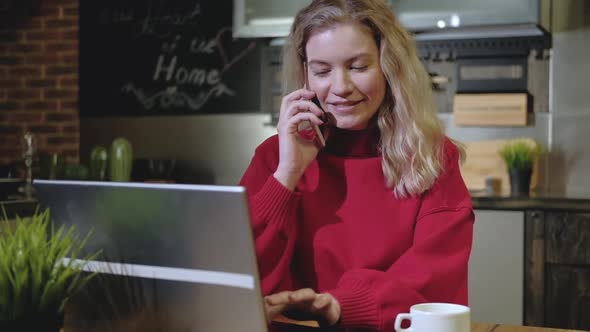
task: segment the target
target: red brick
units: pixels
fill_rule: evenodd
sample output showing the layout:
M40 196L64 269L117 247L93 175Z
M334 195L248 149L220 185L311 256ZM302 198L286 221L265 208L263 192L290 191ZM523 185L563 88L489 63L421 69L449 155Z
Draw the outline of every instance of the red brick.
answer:
M19 110L21 106L20 102L12 101L6 101L8 102L4 102L0 103L0 112L14 111Z
M70 51L74 51L78 50L78 42L76 41L66 41L64 42L50 42L46 43L45 48L46 52L59 52Z
M50 65L52 66L47 66L46 71L46 75L50 76L59 75L77 74L78 70L77 66L67 65Z
M13 77L18 76L26 76L30 77L35 76L41 76L42 72L41 68L40 67L30 66L17 66L9 69L9 76Z
M8 45L7 53L8 52L12 54L13 53L29 53L42 52L43 48L42 44L38 43L19 43L17 44L12 44Z
M21 133L25 133L21 126L16 126L13 128L15 128L17 132L13 134L7 134L2 136L3 138L4 139L0 140L0 144L7 148L11 147L15 147L18 148L21 144L21 140L22 138Z
M57 86L57 81L58 80L49 78L47 79L27 79L25 84L29 87L38 88L56 88Z
M33 30L42 29L43 27L43 18L38 16L37 17L33 17L33 18L28 20L25 25L23 30ZM22 36L24 37L24 33Z
M81 1L79 0L60 0L56 1L54 0L52 1L43 1L42 3L42 7L48 8L52 8L71 7L78 6L78 1Z
M66 28L76 26L78 26L78 19L66 18L68 19L49 19L45 21L45 27L48 28Z
M79 59L79 55L76 51L75 53L71 53L61 54L60 59L61 57L61 63L70 65L75 66L77 67Z
M22 63L23 62L22 57L11 55L4 55L0 56L0 65L17 65Z
M25 57L25 64L42 65L51 65L58 64L59 62L59 57L56 55L29 55Z
M18 102L10 101L8 102L0 102L0 112L10 111L14 111L20 109L21 107L20 103Z
M65 126L62 126L61 128L61 132L64 133L79 133L79 126L77 125L69 125Z
M69 113L54 112L50 113L46 113L46 120L49 122L58 122L71 121L76 119L77 118L75 114L73 113Z
M0 89L20 88L22 88L23 87L22 80L18 79L0 79Z
M3 156L10 156L13 158L18 158L19 155L20 157L21 150L20 152L20 148L10 147L6 147L4 148L0 148L0 155ZM12 160L11 158L7 158L4 160Z
M26 126L26 130L33 132L31 133L40 134L53 134L58 132L58 128L57 126L47 125L33 125L31 126Z
M61 34L61 40L78 40L79 38L79 32L76 28L72 30L63 31L59 34Z
M15 135L20 133L21 131L20 127L3 125L0 125L0 134L5 135Z
M74 110L78 110L79 106L79 104L77 100L75 101L70 101L62 100L58 103L60 104L60 109L67 109Z
M13 122L20 123L24 122L29 123L38 123L42 122L43 118L43 113L19 112L17 113L12 113L8 115L8 120Z
M45 41L56 40L60 37L60 33L57 31L50 31L40 30L38 31L29 31L25 33L26 40L33 41Z
M47 17L58 17L60 12L59 7L51 7L43 6L40 11L39 14L40 16ZM50 2L52 1L47 1Z
M58 109L58 102L54 101L36 101L32 102L25 102L24 106L23 107L24 110L45 110L54 111Z
M69 137L61 136L58 136L54 137L47 137L45 141L49 145L55 145L74 144L78 144L79 140L77 137L67 136Z
M79 8L76 6L72 6L74 7L68 7L62 8L61 14L62 12L63 16L69 17L70 16L78 17L79 15Z
M77 76L75 77L68 77L60 78L59 81L59 85L57 85L61 88L77 88L78 86L79 81Z
M44 90L44 94L45 98L50 99L71 98L77 98L78 94L78 93L77 89L49 89L45 91Z
M20 100L25 99L41 99L41 90L37 89L13 89L15 90L11 90L7 91L7 98L10 99L16 99Z

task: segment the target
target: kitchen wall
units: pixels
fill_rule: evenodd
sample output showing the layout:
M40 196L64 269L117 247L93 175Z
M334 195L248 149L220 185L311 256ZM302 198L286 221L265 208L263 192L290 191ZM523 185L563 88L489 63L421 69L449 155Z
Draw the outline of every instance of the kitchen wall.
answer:
M252 156L257 145L277 131L274 127L266 125L270 120L270 114L228 114L223 115L122 118L82 118L80 122L81 140L81 159L87 158L89 151L94 144L108 145L116 136L124 136L130 140L134 149L134 156L140 158L176 158L182 182L231 185L238 183Z
M4 160L18 159L17 137L26 129L37 130L43 147L65 152L77 160L77 96L71 95L78 87L70 85L77 81L77 72L69 70L67 65L77 67L77 49L67 45L77 45L77 1L73 0L42 1L44 6L40 14L14 33L2 31L0 74L4 85L0 94L0 157ZM586 97L590 80L589 47L590 32L588 14L590 5L581 0L554 1L556 15L552 18L554 45L550 60L551 79L550 84L549 112L540 112L531 117L531 125L524 128L476 127L456 127L451 113L444 113L440 115L450 136L465 141L528 136L548 145L550 156L542 181L548 191L573 195L590 195L590 178L586 175L590 165L590 151L581 137L590 130L590 102ZM133 143L136 157L177 157L186 182L228 184L236 184L248 164L256 146L267 137L275 133L274 127L267 125L271 116L264 114L185 116L136 118L84 118L80 120L80 159L83 163L88 157L90 148L95 144L108 145L116 136L126 136ZM41 91L37 101L9 100L11 75L31 67L39 77L20 75L16 81L21 90ZM36 65L21 62L36 57L40 60L44 55L48 60ZM60 65L64 72L51 76L46 70ZM40 34L36 43L26 32L38 30ZM61 49L55 49L66 36L76 36L76 40L61 42ZM61 91L50 100L42 100L51 95L44 91ZM45 79L45 87L35 86L35 79ZM14 40L7 40L11 34L19 37Z
M34 10L33 14L24 18L17 23L0 22L0 68L0 164L21 162L21 139L26 130L36 134L39 152L56 152L65 155L70 162L78 161L79 141L78 112L78 0L52 0L40 1L41 7ZM27 3L36 3L37 1L18 1L14 5L20 9ZM2 13L6 13L6 8L1 8ZM9 2L7 8L13 5Z
M590 128L590 42L590 2L586 8L584 25L554 33L553 38L554 45L551 70L552 74L551 86L551 121L550 130L551 148L549 166L551 170L551 187L554 192L575 196L590 195L590 145L587 138Z

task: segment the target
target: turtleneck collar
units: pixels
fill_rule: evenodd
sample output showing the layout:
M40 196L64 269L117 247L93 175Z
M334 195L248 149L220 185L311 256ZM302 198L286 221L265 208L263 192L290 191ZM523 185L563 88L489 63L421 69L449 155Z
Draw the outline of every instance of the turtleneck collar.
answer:
M357 157L371 157L378 156L380 153L379 147L380 137L379 129L376 123L372 122L366 129L360 130L348 130L335 127L331 127L329 136L326 142L326 147L321 151L340 156Z

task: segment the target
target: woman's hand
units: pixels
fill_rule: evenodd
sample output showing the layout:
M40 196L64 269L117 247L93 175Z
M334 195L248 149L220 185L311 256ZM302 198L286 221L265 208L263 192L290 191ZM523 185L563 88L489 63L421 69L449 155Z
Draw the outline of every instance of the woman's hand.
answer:
M316 319L323 325L331 326L335 324L340 320L341 310L339 303L331 294L325 293L317 293L311 289L306 288L294 291L285 291L267 296L264 299L265 306L268 319L271 320L281 314L287 313L286 316L291 316L291 318L303 320L312 319Z
M279 138L279 164L274 174L275 178L288 189L294 190L298 181L303 174L308 165L316 158L319 148L314 142L312 137L309 139L304 138L298 130L299 126L308 121L316 125L320 125L323 123L320 117L324 112L309 99L315 97L315 92L304 89L299 89L289 94L282 99L281 107L277 129Z

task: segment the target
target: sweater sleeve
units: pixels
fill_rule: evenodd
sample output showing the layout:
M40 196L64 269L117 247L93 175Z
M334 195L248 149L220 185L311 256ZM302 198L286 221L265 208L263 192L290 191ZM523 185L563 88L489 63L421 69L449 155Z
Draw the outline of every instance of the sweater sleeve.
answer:
M250 164L239 183L247 189L257 259L262 290L265 295L292 288L293 284L290 269L290 265L293 254L295 241L297 236L297 229L295 221L297 208L299 200L299 194L291 191L278 182L273 175L278 163L278 143L275 136L270 138L258 147Z
M444 169L432 188L423 195L421 207L416 220L412 246L390 266L384 270L357 269L345 272L334 289L328 291L339 301L341 308L341 326L347 328L364 328L380 331L393 331L395 319L398 313L409 312L410 305L426 302L444 302L467 304L468 286L468 262L471 250L474 217L470 197L459 171L457 148L449 142L445 147L445 164Z

